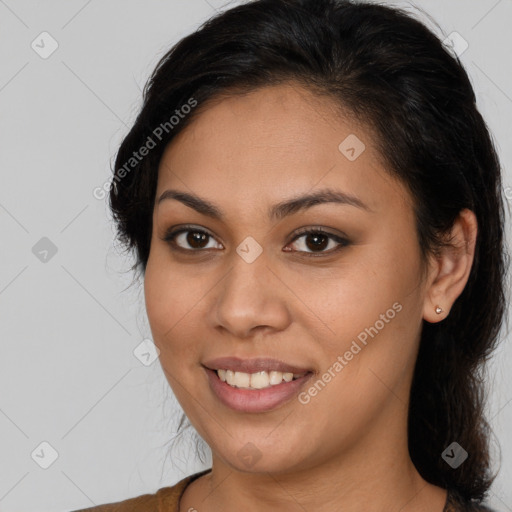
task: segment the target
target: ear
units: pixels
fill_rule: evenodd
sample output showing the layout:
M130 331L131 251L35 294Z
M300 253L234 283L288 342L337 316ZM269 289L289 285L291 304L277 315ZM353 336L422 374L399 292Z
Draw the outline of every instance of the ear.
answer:
M443 246L431 259L423 312L423 317L427 322L436 323L447 317L453 304L462 292L468 280L473 262L478 226L475 214L470 209L465 209L460 212L447 237L449 245ZM438 306L442 309L442 313L435 313Z

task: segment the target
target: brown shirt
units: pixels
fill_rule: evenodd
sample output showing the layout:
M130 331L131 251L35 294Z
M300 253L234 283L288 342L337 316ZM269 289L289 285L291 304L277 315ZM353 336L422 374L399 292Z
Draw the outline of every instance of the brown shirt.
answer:
M160 488L155 494L147 494L119 502L101 505L85 509L76 510L71 512L179 512L179 501L189 483L212 470L208 469L189 476L181 480L173 486ZM448 492L447 501L445 506L442 512L492 512L491 510L481 505L472 505L464 502L453 492ZM193 509L189 512L194 512Z

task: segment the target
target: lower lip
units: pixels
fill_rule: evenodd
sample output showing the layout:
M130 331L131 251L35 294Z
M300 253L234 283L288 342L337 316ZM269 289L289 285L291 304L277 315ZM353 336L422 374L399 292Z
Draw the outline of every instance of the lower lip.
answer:
M313 373L309 373L295 380L268 387L263 389L255 390L236 388L231 386L219 378L216 371L205 368L211 388L221 402L228 407L237 411L244 412L263 412L275 409L292 398L297 395L299 391L311 377Z

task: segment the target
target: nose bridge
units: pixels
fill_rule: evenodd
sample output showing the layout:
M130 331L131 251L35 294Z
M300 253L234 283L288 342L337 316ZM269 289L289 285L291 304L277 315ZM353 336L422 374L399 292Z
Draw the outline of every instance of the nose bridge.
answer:
M263 287L258 287L259 284L263 284L271 273L267 267L269 263L269 252L263 248L263 242L260 235L258 238L261 244L253 236L246 236L232 251L230 264L232 268L227 277L227 281L226 286L230 288L229 292L236 294L244 293L245 289L252 291L254 295L264 292Z
M252 329L263 326L279 329L283 329L288 321L288 312L282 294L276 293L277 281L267 266L269 262L263 251L253 260L255 247L251 245L251 240L240 244L233 256L231 269L221 285L214 306L214 321L217 326L222 326L236 337L241 338L249 336ZM251 258L246 258L252 253Z

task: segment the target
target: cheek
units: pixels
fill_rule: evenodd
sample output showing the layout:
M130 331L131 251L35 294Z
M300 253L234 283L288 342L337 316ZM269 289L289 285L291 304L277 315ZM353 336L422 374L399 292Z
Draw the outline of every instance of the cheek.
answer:
M196 318L199 298L204 294L190 286L188 280L169 270L168 263L158 261L158 258L151 256L146 269L144 284L146 308L154 343L158 347L160 364L163 372L176 398L191 419L196 418L196 414L193 410L194 401L189 397L199 395L200 386L205 384L197 378L197 363L200 359L199 347L201 346L197 338Z
M421 327L423 291L418 278L421 268L418 250L412 236L409 242L400 246L382 243L377 249L361 248L359 257L350 259L351 263L345 268L340 267L327 278L318 282L313 291L309 288L308 303L313 311L317 312L322 322L316 321L317 336L320 341L322 370L336 375L330 389L340 397L340 403L358 405L374 397L377 401L389 392L383 382L393 388L413 369ZM307 279L300 280L305 294ZM324 324L329 327L329 332L324 328ZM327 393L323 396L327 401Z
M162 251L153 251L150 255L146 269L144 283L145 302L147 314L154 340L161 353L162 360L166 360L166 355L177 355L182 350L182 346L187 346L189 350L195 346L183 336L186 327L203 294L201 289L196 289L200 284L195 280L191 280L182 274L172 271L168 261Z
M339 339L350 340L377 322L380 329L384 323L386 328L392 324L400 324L405 320L418 323L417 317L421 312L421 288L418 277L420 271L419 256L414 253L414 247L397 249L383 245L375 248L359 247L347 260L347 264L340 265L324 275L316 274L312 280L303 275L289 276L298 295L307 298L306 303L315 315L317 327L326 334L325 339L333 340L332 348L340 348ZM406 310L406 314L397 314L397 309Z

